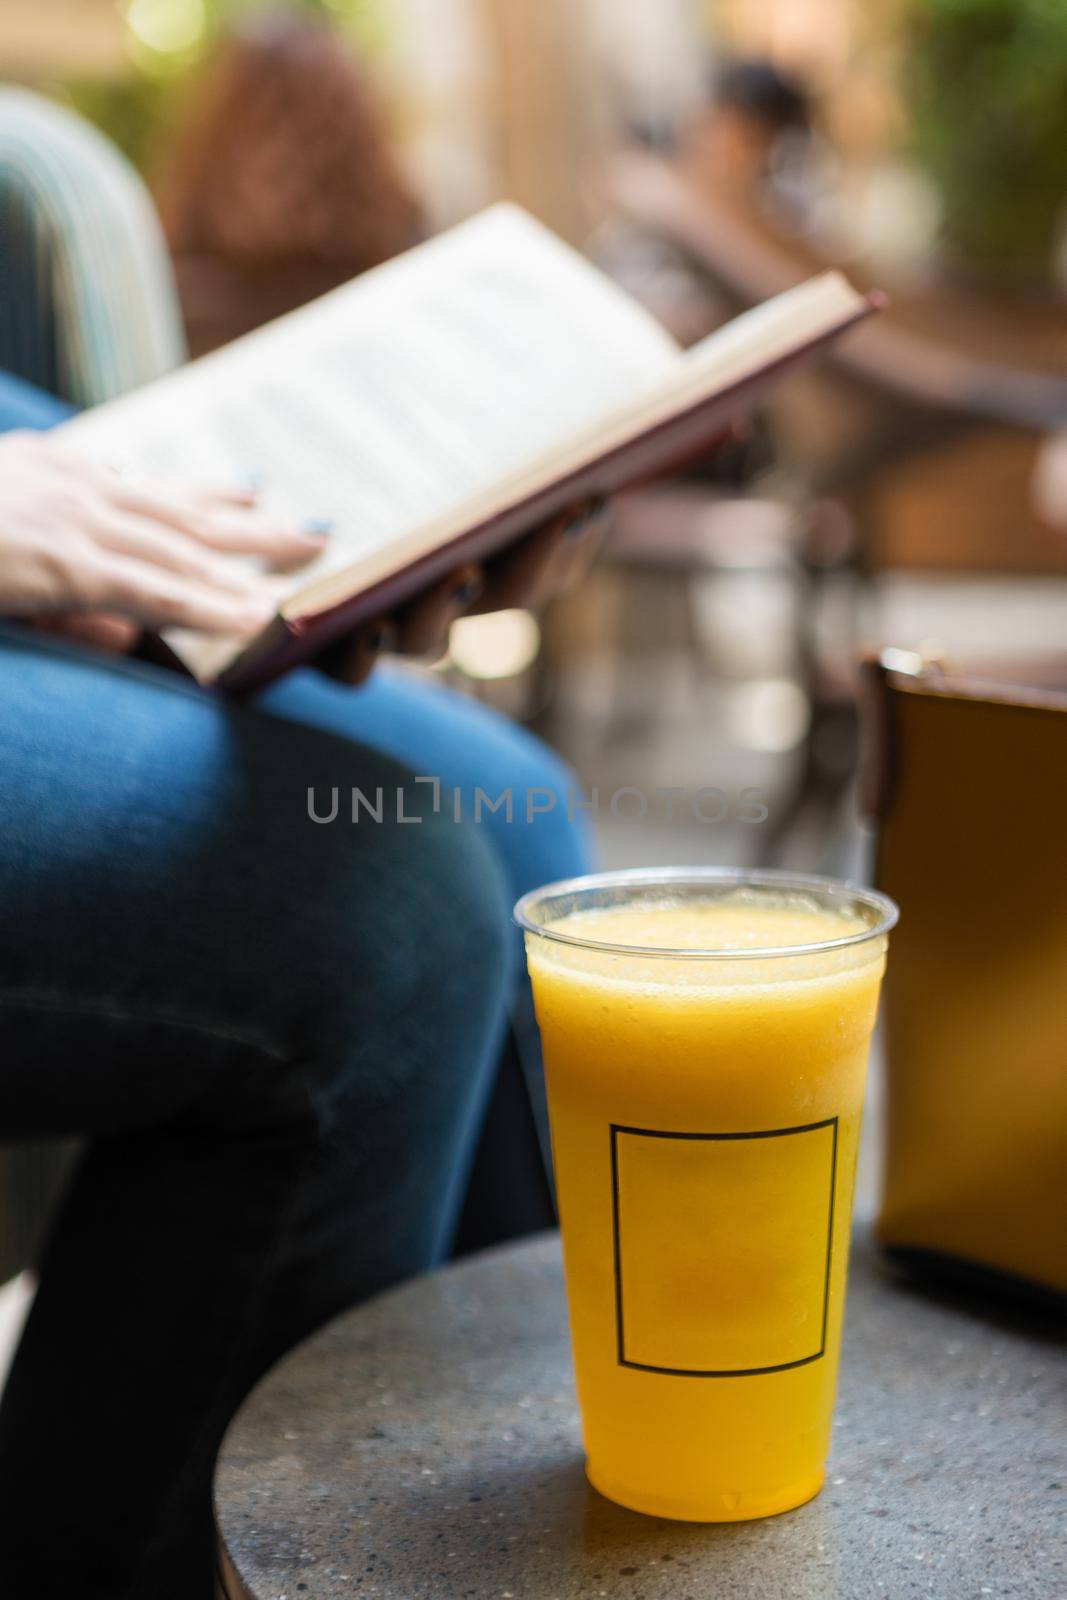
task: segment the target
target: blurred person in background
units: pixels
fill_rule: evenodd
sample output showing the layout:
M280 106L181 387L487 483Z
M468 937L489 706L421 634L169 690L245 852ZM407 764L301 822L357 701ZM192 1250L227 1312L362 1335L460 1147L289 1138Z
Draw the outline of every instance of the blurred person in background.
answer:
M225 39L172 142L156 191L174 262L193 354L226 342L385 261L418 242L427 232L422 210L401 171L374 87L353 48L324 17L281 9L252 17Z
M735 58L708 73L706 98L682 129L673 148L658 152L632 148L622 154L609 175L609 199L614 211L592 240L592 252L600 265L665 325L684 348L701 340L750 305L780 290L780 282L759 287L743 302L687 247L686 236L694 220L718 241L731 258L742 262L750 255L752 234L801 229L807 200L812 132L811 102L801 83L767 61ZM767 413L757 412L736 440L686 471L685 478L728 492L749 485L775 462L775 446Z
M802 231L811 188L812 113L805 86L767 61L737 58L709 74L707 97L679 134L673 150L653 156L635 150L624 155L611 176L610 197L616 211L594 239L594 252L601 265L660 319L683 345L692 344L734 316L738 307L716 292L705 268L694 262L670 227L657 225L662 206L661 183L665 164L681 181L687 200L677 201L682 189L672 189L673 201L699 211L709 226L732 232L740 221L792 232Z
M712 203L732 202L743 207L765 210L776 217L788 217L803 204L796 193L812 138L812 120L809 96L801 81L768 61L744 58L727 63L713 76L707 101L686 130L678 156L679 163L692 183Z

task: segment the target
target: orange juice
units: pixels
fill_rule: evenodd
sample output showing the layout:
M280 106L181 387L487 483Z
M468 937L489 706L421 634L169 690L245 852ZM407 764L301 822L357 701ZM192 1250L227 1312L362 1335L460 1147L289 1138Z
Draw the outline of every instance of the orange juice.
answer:
M738 880L709 874L670 878L622 874L557 886L519 904L545 1057L573 1342L590 1480L602 1493L634 1509L668 1517L712 1521L760 1517L795 1507L819 1492L827 1454L845 1295L851 1211L867 1056L893 909L886 900L814 881Z

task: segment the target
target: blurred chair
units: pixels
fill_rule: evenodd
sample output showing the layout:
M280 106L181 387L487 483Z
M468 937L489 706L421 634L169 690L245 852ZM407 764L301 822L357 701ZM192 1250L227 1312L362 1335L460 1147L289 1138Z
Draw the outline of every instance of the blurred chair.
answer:
M1067 541L1031 506L1034 469L1043 440L1067 422L1067 380L1022 358L1009 359L1003 348L990 352L979 304L967 308L970 320L961 337L941 330L937 305L911 316L890 309L834 348L820 367L797 375L770 405L785 493L798 509L796 559L812 607L826 578L849 579L853 597L851 633L859 639L878 575L893 570L1067 573ZM738 208L710 208L676 168L657 156L624 157L614 172L612 196L618 211L664 239L706 279L717 302L732 315L783 291L826 266L807 246L785 242ZM815 641L810 613L798 641L803 683L812 706L809 729L793 796L764 840L768 855L777 856L801 812L813 806L827 817L835 810L855 768L855 679L851 661L828 668ZM1049 312L1049 337L1063 337L1063 307ZM655 517L647 521L649 558L655 555ZM803 513L829 505L839 508L835 518ZM1039 329L1027 342L1048 360ZM703 540L695 521L689 538L695 554Z
M182 362L185 349L167 252L150 197L132 167L98 131L66 109L22 88L0 87L0 260L4 279L0 296L0 370L6 370L80 407L97 404L160 375Z
M1067 659L1061 653L1036 661L927 662L916 652L890 649L866 668L864 796L877 830L876 880L904 909L894 937L883 1002L887 1064L887 1152L878 1236L897 1261L934 1288L961 1286L1048 1310L1062 1335L1067 1299L1067 1082L1064 1065L1063 993L1067 966L1067 857L1062 838L1067 769Z
M389 131L367 75L349 44L327 18L306 12L266 13L246 21L224 44L171 143L169 162L158 178L157 193L175 264L192 353L200 354L294 308L400 253L425 235L424 218L394 156Z
M795 509L783 500L714 493L697 484L681 482L619 495L603 558L629 580L622 584L617 626L628 658L652 659L669 643L681 647L698 682L706 649L697 605L695 583L704 578L739 572L782 573L797 582L802 570L806 532ZM619 701L609 711L604 737L609 742L631 712ZM656 714L654 678L645 675L649 706L638 715L644 720Z

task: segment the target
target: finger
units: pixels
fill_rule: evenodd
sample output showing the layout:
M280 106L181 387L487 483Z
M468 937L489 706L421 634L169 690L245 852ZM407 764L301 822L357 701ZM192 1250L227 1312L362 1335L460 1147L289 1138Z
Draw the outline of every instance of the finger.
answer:
M216 491L199 491L189 496L149 489L119 479L112 490L112 500L128 512L165 525L204 547L232 554L261 557L276 565L301 565L323 553L331 527L329 519L318 518L301 525L258 513L240 504L219 504ZM217 496L213 505L208 498Z
M90 645L111 654L127 654L135 645L141 632L140 626L126 617L93 613L60 615L41 618L37 624L43 631Z
M452 624L478 601L484 589L484 579L481 567L469 562L403 610L398 617L396 649L401 653L418 656L441 656L447 647L449 630Z
M584 509L565 528L564 537L557 551L556 562L549 577L555 592L567 593L579 584L595 558L610 530L612 519L612 505L599 500L591 507Z
M262 580L261 575L223 557L211 555L195 542L145 517L117 512L109 508L95 522L94 531L97 544L107 550L153 564L229 593L245 594L253 591Z
M537 605L551 591L553 571L560 550L566 538L567 520L559 518L541 530L529 536L506 555L488 566L485 590L479 602L470 609L477 613Z
M263 475L256 473L250 473L235 483L229 484L210 485L198 491L196 496L199 503L208 507L223 506L254 507L259 503L264 485Z
M208 633L247 636L264 627L276 611L275 594L266 583L245 595L228 594L190 578L116 553L101 551L84 575L84 610L116 612L152 628L179 627Z
M191 538L210 548L230 554L261 557L277 568L303 565L321 555L327 545L333 522L327 518L316 518L300 524L236 509L220 509L206 511L190 521L185 530Z
M316 665L327 676L350 687L357 687L368 678L382 655L394 648L398 631L391 619L383 619L362 626L317 658Z
M483 612L535 604L543 588L547 588L546 581L562 539L562 529L555 525L530 537L488 568L486 586L482 598L472 610Z
M139 470L135 465L113 460L103 462L79 456L74 452L65 451L63 464L84 473L87 469L96 474L98 482L102 473L109 489L114 490L118 479L124 488L134 494L140 490L146 495L183 503L189 508L223 506L253 507L259 503L264 486L263 474L249 473L232 480L191 484L180 481L176 483Z
M489 568L485 593L474 611L481 612L518 607L536 608L588 562L608 521L608 505L601 499L580 504L557 517Z
M190 512L199 509L219 507L254 507L259 503L264 485L263 475L251 472L233 481L192 485L167 483L137 470L135 466L114 460L102 462L64 448L57 457L59 466L83 476L91 474L96 486L111 497L118 495L136 505L148 502Z
M240 511L219 509L204 514L191 529L191 535L210 548L230 554L261 557L277 570L303 566L319 557L327 547L334 523L328 517L314 518L302 524Z

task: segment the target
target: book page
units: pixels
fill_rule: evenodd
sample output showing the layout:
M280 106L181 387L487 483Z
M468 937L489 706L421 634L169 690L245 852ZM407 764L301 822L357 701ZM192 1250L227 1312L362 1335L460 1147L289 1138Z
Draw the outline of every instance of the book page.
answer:
M499 478L440 517L407 532L348 571L309 575L287 599L282 612L293 619L337 604L472 527L537 494L543 488L677 416L701 400L730 390L847 324L867 308L867 301L840 273L828 271L735 319L691 348L640 394L616 401L609 413L572 432L566 440L506 477Z
M676 346L654 320L584 260L517 207L502 204L208 358L66 425L71 441L111 461L174 478L224 484L255 474L263 478L265 504L287 516L331 519L335 528L325 554L293 580L294 588L383 551L397 536L433 521L560 446L618 408L621 399L655 391L682 360Z

